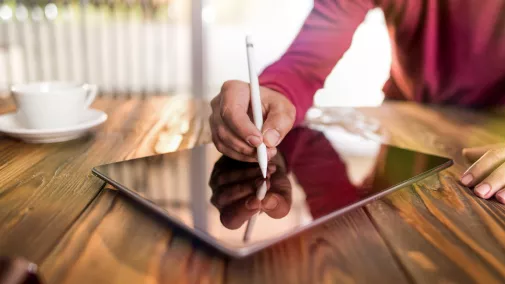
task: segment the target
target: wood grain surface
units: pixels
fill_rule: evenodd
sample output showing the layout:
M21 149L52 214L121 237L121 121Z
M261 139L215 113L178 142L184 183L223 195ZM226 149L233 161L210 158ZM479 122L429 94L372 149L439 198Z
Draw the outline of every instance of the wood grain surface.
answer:
M47 145L30 145L4 137L0 139L0 254L22 256L40 265L41 276L48 283L410 283L501 283L505 278L505 207L492 200L484 202L456 181L467 165L460 152L463 147L503 142L505 117L499 113L482 113L461 109L389 102L378 108L359 108L359 112L379 122L384 140L394 145L453 158L457 164L453 167L342 216L245 259L236 260L224 258L175 230L152 214L140 208L92 175L90 170L94 165L188 148L210 141L210 131L207 122L209 112L208 103L177 96L163 97L120 99L100 98L93 107L107 111L110 119L92 135L74 141ZM0 114L13 110L12 102L0 100Z
M503 130L495 132L501 117L452 108L429 107L406 103L389 103L378 109L361 109L362 113L380 120L386 128L392 144L399 146L451 157L455 160L455 166L408 188L401 190L367 206L367 211L381 234L407 271L417 282L432 283L436 282L455 283L502 283L505 278L504 223L503 215L505 207L494 200L485 201L474 196L472 192L457 181L468 164L461 155L461 148L503 142Z

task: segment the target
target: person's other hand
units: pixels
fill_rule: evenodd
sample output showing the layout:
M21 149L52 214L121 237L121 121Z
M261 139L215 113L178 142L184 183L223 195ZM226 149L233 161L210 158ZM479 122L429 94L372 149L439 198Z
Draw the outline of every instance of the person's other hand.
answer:
M263 114L264 120L263 129L259 132L252 119L252 111L250 105L250 89L249 84L241 81L228 81L223 84L220 94L215 97L211 102L212 112L209 121L212 134L212 140L217 149L225 155L236 160L252 162L257 161L256 152L256 147L264 142L267 147L268 158L274 157L277 152L276 147L293 126L295 120L296 110L292 103L282 94L268 88L260 87Z
M494 196L501 203L505 204L505 144L496 144L486 146L463 149L463 155L469 162L473 163L465 173L461 176L461 183L469 187L474 187L474 193L481 198L488 199Z
M291 192L291 185L286 173L281 163L269 163L267 171L267 180L263 179L260 168L257 163L249 163L239 162L224 156L215 164L209 183L213 193L211 199L211 203L219 210L221 222L227 229L238 229L255 214L260 210L273 218L279 219L284 217L289 213L292 201ZM261 201L256 198L256 192L263 183L267 182L267 192L264 199Z

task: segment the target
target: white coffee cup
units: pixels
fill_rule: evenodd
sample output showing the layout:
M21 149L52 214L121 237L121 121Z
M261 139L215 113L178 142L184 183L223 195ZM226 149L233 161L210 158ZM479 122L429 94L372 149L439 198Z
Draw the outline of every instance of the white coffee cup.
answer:
M89 107L95 99L99 88L95 85L56 81L48 81L46 82L38 82L16 85L11 88L12 93L17 109L17 118L21 124L30 129L48 129L61 128L73 126L79 123L84 113Z

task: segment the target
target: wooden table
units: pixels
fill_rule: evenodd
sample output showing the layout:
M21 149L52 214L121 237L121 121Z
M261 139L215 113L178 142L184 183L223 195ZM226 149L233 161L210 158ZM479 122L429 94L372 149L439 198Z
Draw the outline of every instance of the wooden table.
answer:
M45 145L31 145L0 137L0 254L22 256L38 264L43 278L47 283L338 283L397 283L410 282L433 283L497 283L505 280L505 206L493 201L480 200L456 181L466 165L460 153L461 147L503 142L505 116L447 108L422 106L411 103L387 103L377 108L361 108L360 112L379 121L392 144L431 153L451 156L456 162L455 166L420 182L291 239L244 260L228 260L204 250L186 238L173 235L169 226L133 204L91 174L91 168L98 164L154 154L158 135L168 131L166 125L190 125L181 129L182 141L170 147L182 149L210 141L207 119L209 111L207 103L180 97L155 97L148 100L136 99L99 99L93 107L107 111L109 119L94 135L70 142ZM11 102L1 101L0 114L14 109Z

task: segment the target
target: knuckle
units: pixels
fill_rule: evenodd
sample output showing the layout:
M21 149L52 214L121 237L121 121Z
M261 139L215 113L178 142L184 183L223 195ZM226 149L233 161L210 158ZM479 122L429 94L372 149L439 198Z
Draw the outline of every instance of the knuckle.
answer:
M213 197L213 200L211 200L212 204L220 211L226 208L227 204L227 200L226 196L223 196L227 193L222 190L226 190L224 189L220 189L219 192L220 190L219 194Z
M224 91L230 88L231 86L232 84L233 86L233 81L231 80L227 80L229 81L225 81L223 84L221 89Z
M241 154L244 155L248 156L249 155L252 153L252 149L250 148L244 147L246 146L236 145L235 148L236 151Z
M235 80L227 80L229 81L225 81L222 86L221 90L224 92L227 90L228 90L234 87L239 81Z
M225 150L224 146L221 142L217 142L216 144L215 142L216 149L220 152L224 154L224 150Z
M227 136L227 131L224 126L219 126L218 128L217 126L216 135L223 141L225 141Z
M492 149L488 151L486 157L487 155L487 158L494 162L497 162L503 159L505 150L501 149Z
M212 205L214 205L218 210L221 209L218 203L217 202L215 197L214 196L210 198L212 199L210 200Z
M214 112L214 108L215 109L219 107L220 98L221 94L218 95L211 100L211 107Z
M236 195L243 195L252 193L251 190L250 186L247 186L249 185L243 183L239 183L238 185L237 183L233 189L233 193Z
M238 106L236 105L231 106L227 105L224 105L221 110L221 117L225 120L229 122L232 120L235 115L236 111L238 110Z
M212 203L215 207L219 210L223 209L224 205L223 207L222 197L218 196L220 197L214 198L214 199Z
M220 113L219 113L221 117L221 118L225 119L227 115L227 114L229 111L229 107L227 105L223 105L220 110Z

